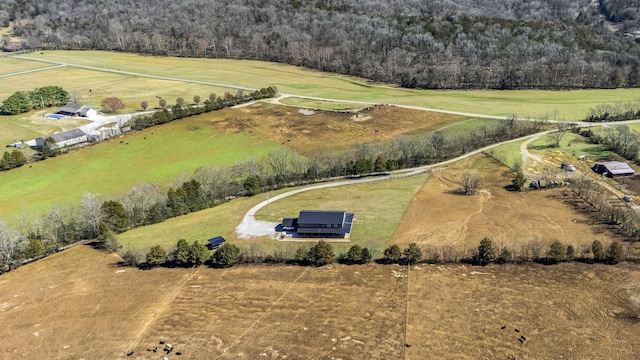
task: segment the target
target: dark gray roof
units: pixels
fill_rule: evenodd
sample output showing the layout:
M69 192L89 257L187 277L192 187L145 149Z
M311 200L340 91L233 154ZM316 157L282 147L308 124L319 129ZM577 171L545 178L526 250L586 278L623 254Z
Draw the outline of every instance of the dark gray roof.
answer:
M78 138L86 135L86 133L85 132L81 130L76 128L76 129L69 130L57 133L54 134L49 136L49 137L53 138L56 142L56 143L75 138Z
M69 103L67 104L58 111L64 112L75 113L80 112L80 111L85 105L77 103Z
M208 242L210 246L214 246L222 244L227 241L221 236L217 236L208 240Z
M335 210L304 210L300 212L298 220L298 227L305 227L305 225L323 225L338 224L342 225L344 222L346 214L346 211L342 210L337 211Z
M297 218L284 218L282 222L282 225L286 227L292 227L297 226Z

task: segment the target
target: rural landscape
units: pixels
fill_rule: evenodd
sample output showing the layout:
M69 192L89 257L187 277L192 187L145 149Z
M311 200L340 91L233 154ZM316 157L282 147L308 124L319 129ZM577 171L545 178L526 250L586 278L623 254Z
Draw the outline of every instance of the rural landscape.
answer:
M261 36L238 33L220 18L216 34L182 24L189 11L176 9L173 33L146 28L149 22L126 19L113 8L133 6L126 1L102 12L113 19L90 30L72 15L63 23L52 9L66 2L11 1L0 8L0 145L0 236L0 359L634 359L640 348L640 236L640 92L636 79L636 8L613 1L573 1L565 7L551 0L520 5L500 0L503 17L489 18L490 8L461 0L458 7L443 4L438 10L407 0L388 5L373 1L268 2L257 8L245 1L219 11L242 24ZM320 32L338 19L355 24L353 29L337 24L333 35L363 34L377 22L370 49L363 38L337 44ZM314 19L315 28L294 20L285 30L285 20L295 17ZM144 19L163 22L163 8ZM101 6L100 0L77 5L85 10ZM156 31L155 37L145 39L144 30ZM537 57L547 45L548 57Z

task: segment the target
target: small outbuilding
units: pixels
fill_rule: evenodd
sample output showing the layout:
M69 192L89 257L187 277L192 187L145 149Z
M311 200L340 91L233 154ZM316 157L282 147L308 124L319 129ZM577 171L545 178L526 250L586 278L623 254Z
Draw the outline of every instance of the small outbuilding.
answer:
M597 163L592 168L596 173L601 174L608 177L615 177L630 176L635 174L635 170L632 169L628 164L624 162L614 161L609 162Z
M226 241L222 236L219 236L209 239L207 245L206 245L209 250L212 250L217 248L223 245Z

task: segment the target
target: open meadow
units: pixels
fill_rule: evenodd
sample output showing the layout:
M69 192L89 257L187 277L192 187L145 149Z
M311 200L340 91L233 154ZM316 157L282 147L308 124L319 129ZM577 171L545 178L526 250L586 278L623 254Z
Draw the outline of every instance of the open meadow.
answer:
M166 269L142 270L116 267L118 257L81 245L0 276L0 315L1 329L0 359L159 359L163 357L161 341L173 344L174 351L169 357L192 359L339 359L422 359L429 358L486 359L551 359L556 358L631 359L640 351L638 319L640 268L631 263L614 266L568 263L552 266L530 264L478 267L459 264L414 266L410 269L396 265L328 266L321 268L286 266L243 266L226 269Z
M174 77L256 88L275 84L282 93L325 98L420 106L473 113L507 116L515 114L521 117L543 117L571 120L584 119L590 108L598 104L634 101L640 96L640 89L553 91L533 90L497 91L471 90L467 91L442 91L406 89L369 82L365 79L319 72L283 64L244 60L159 57L100 51L45 51L30 53L26 56L40 59L159 76Z

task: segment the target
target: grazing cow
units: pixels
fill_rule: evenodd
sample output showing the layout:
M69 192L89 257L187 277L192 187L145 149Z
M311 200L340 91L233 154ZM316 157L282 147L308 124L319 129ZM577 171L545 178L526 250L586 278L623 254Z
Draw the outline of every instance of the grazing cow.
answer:
M518 332L519 334L520 330L516 328L515 331L516 332Z
M521 336L521 338L524 342L525 341L527 340L525 336Z
M130 357L131 356L136 352L133 351L131 351L127 353L126 356Z

